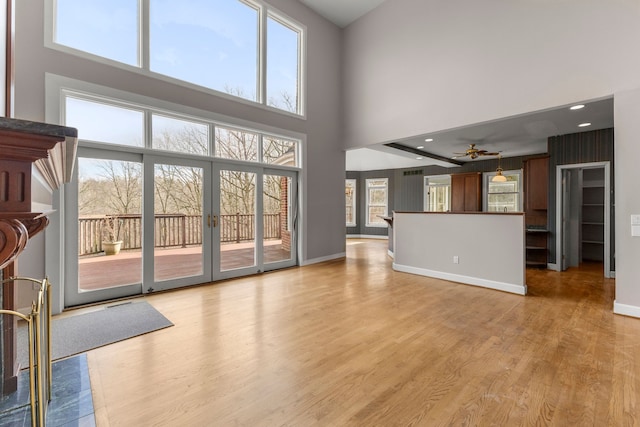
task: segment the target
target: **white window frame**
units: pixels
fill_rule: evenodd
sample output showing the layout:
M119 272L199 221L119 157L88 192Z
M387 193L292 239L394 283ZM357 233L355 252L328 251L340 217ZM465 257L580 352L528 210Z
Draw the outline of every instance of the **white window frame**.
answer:
M388 216L389 191L388 178L373 178L369 179L366 179L366 216L365 223L366 227L374 227L387 228L387 223L383 219L381 223L372 223L369 221L370 215L370 208L384 206L385 208L384 216ZM374 205L370 204L369 195L369 190L373 188L384 188L386 197L386 200L384 204L376 204ZM370 183L374 181L384 181L386 184L377 186Z
M99 63L122 69L173 84L260 108L299 118L306 118L306 26L289 17L267 3L249 0L240 0L249 6L259 10L258 49L256 61L258 65L257 88L257 100L253 101L183 80L154 72L150 70L150 29L149 4L148 0L139 0L140 33L138 37L139 51L138 66L131 65L55 42L56 10L56 1L45 1L44 43L45 47L68 54L78 56ZM266 20L267 16L277 20L295 31L299 32L298 63L297 112L292 112L268 105L266 97L266 45L267 35Z
M511 175L518 175L518 206L518 212L523 212L523 173L522 169L517 169L515 170L510 170L502 171L502 175L506 176ZM490 181L497 174L495 171L483 173L483 211L488 212L489 185ZM516 194L514 193L502 193L505 194ZM494 213L502 213L500 212L491 212ZM497 194L496 192L491 194Z
M357 179L345 179L345 190L350 185L353 190L352 200L352 204L351 208L352 210L352 214L353 222L346 222L347 227L357 227L356 205L357 207ZM346 204L346 199L345 202Z
M444 211L447 212L451 210L451 175L445 174L447 175L436 175L424 176L424 195L423 208L425 212L433 212L429 210L429 195L427 190L428 186L433 184L429 184L429 180L434 178L441 179L447 178L449 184L435 184L437 186L448 187L448 202L447 209Z

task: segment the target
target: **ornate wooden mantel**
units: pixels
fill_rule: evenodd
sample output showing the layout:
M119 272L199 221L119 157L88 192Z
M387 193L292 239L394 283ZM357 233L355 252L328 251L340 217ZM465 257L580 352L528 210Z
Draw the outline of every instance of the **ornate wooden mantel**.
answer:
M0 118L0 270L4 271L3 278L18 256L24 249L29 239L45 228L48 224L47 213L32 212L31 199L31 183L32 169L34 165L51 188L54 189L70 179L74 161L77 142L77 130L73 128L8 118ZM0 369L0 396L11 393L17 384L16 343L15 331L16 327L15 320L5 316L0 316L0 354L2 358ZM0 287L0 299L3 309L14 310L15 291L13 283L9 282Z

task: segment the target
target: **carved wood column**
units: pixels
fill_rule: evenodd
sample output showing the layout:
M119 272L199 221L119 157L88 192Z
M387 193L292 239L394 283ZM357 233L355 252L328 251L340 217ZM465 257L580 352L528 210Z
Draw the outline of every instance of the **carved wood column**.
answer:
M31 182L32 166L36 166L49 186L54 189L70 179L74 159L77 140L77 130L60 126L14 119L0 118L0 267L4 280L16 274L14 261L24 249L30 239L48 225L47 213L31 212ZM16 362L16 317L4 315L0 317L0 353L2 360L0 367L0 397L14 392L17 385L17 374L19 367ZM0 287L0 299L3 309L14 310L15 292L14 284L9 282Z

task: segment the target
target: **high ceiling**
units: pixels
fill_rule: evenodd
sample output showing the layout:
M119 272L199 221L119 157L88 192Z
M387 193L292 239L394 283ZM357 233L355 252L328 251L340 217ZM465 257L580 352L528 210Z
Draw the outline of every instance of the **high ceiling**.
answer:
M547 137L613 127L613 98L599 100L578 102L574 104L585 104L584 108L577 110L569 110L570 105L473 125L379 143L365 148L351 150L346 152L346 169L355 171L406 168L434 165L456 168L455 164L427 157L452 158L456 152L463 152L472 144L476 144L476 148L499 153L504 157L509 157L545 153ZM321 15L343 28L383 3L385 0L298 0ZM400 150L384 145L388 143L395 143L407 147L409 151ZM475 160L464 157L455 159L462 162L483 160L482 156ZM580 123L591 123L590 127L578 127ZM426 139L434 139L427 143Z
M360 17L381 4L385 0L298 0L313 10L327 19L333 22L340 27L343 28Z

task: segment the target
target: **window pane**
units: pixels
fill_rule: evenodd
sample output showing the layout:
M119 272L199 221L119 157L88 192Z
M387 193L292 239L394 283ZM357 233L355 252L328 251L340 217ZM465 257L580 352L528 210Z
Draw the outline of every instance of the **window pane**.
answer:
M54 42L130 65L138 66L139 26L139 15L138 0L57 0L55 4L57 4Z
M152 117L152 133L153 137L152 144L153 148L165 150L204 155L208 154L208 141L209 127L203 124L154 114Z
M387 183L386 179L369 179L371 180L367 180L367 186L370 187L385 187L386 189Z
M257 161L258 134L226 128L216 127L215 134L215 156L223 158L232 159L252 161Z
M203 169L198 167L190 167L156 163L154 174L154 280L159 281L201 275L203 271L203 223L202 218L204 193L203 174ZM176 263L170 261L180 259L180 267L176 268Z
M218 0L209 0L205 2L198 0L150 0L150 70L156 72L257 102L258 56L258 10L240 1Z
M297 161L297 147L298 143L294 141L279 139L272 137L264 137L263 138L263 163L292 166L298 166Z
M123 145L140 147L144 147L144 114L140 111L93 102L71 97L66 97L65 124L78 129L78 135L79 139Z
M299 33L269 16L267 20L267 104L291 112L298 112L298 69Z
M255 265L255 246L256 242L255 229L256 197L256 173L228 170L220 170L220 270L223 271L247 267Z
M119 286L140 283L142 279L142 224L141 220L142 206L142 165L138 163L85 158L79 157L78 162L78 291L82 292Z
M346 216L346 225L356 225L355 218L355 180L346 180L345 189L345 194Z
M386 214L386 207L382 206L378 207L370 207L369 210L369 217L368 215L369 220L368 223L371 224L385 224L385 221L381 218L378 216L385 216Z
M378 189L374 188L369 190L369 204L372 205L386 205L387 200L386 193L386 189Z
M496 194L488 194L488 212L514 212L518 211L519 202L519 198L517 193L505 194L498 193Z
M517 175L506 175L507 181L505 182L495 182L489 181L489 193L515 193L519 191L519 183Z

